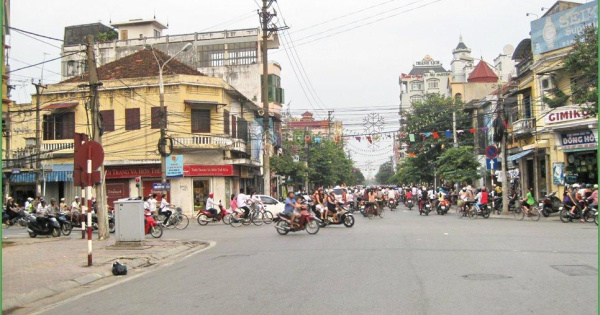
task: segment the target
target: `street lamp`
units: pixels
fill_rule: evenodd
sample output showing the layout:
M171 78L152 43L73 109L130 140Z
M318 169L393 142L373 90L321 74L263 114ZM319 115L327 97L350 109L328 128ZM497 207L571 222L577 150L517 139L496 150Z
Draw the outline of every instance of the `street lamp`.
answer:
M164 103L164 93L163 70L165 65L169 62L176 56L182 52L191 49L193 45L191 43L187 43L186 45L161 65L160 61L156 55L155 50L152 44L148 44L143 47L146 49L152 51L153 55L157 62L159 69L159 88L160 110L161 119L160 124L160 135L159 146L161 157L161 178L162 188L163 194L166 193L166 185L167 181L166 174L166 152L165 148L166 142L167 113Z

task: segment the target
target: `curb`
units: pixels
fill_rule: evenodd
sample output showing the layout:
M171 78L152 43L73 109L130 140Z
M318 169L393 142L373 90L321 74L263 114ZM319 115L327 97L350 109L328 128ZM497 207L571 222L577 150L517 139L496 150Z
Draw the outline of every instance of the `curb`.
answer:
M51 287L40 288L2 301L2 312L9 312L17 309L22 306L50 297L68 290L94 282L98 280L113 276L112 271L108 270L100 273L91 273L72 279L58 282ZM201 241L196 243L185 242L185 245L181 245L162 253L161 252L155 253L146 258L137 258L130 261L127 265L129 270L146 267L153 265L166 258L174 256L189 250L200 250L211 246L211 241Z

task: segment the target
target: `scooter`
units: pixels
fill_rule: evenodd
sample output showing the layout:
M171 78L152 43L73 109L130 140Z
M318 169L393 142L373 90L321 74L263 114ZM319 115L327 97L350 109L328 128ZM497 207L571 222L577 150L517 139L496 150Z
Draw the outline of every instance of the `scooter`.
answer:
M34 215L30 215L28 224L27 229L28 233L31 238L35 238L38 235L50 235L53 237L59 237L61 234L61 230L60 225L55 217L51 215L47 217L44 223L40 223Z
M62 211L60 211L57 216L56 218L60 226L60 229L63 235L66 236L70 235L73 228L70 221L66 218L66 213Z
M308 212L305 206L301 211L300 217L297 221L298 226L291 228L292 224L289 217L285 216L282 212L277 215L277 222L275 226L277 232L281 235L286 235L290 232L296 232L304 230L309 234L317 234L320 228L319 223L319 219Z
M19 211L17 216L12 219L10 219L10 217L6 211L7 210L3 211L2 219L3 225L6 228L10 227L8 226L16 225L22 228L22 227L26 227L28 224L28 213L23 210Z
M422 209L419 210L419 215L424 215L428 216L428 215L431 210L431 206L430 202L426 201L423 203L425 203Z
M545 196L542 202L539 203L539 208L541 209L541 213L544 217L548 217L551 213L555 213L560 211L560 208L562 204L562 202L556 195L557 192L552 192L552 193Z
M163 232L162 226L154 220L152 214L149 210L145 210L145 235L149 234L153 237L155 238L159 238L162 236Z
M407 206L409 210L413 210L412 209L414 205L413 204L412 197L410 200L409 198L406 202L406 206Z
M388 208L392 211L396 209L397 207L397 203L395 199L388 199Z
M345 227L350 228L354 225L355 222L353 214L348 211L344 206L343 203L338 203L337 212L335 215L339 220L335 223L333 218L334 214L330 213L328 217L324 220L320 220L319 224L321 228L330 225L338 225L343 224Z
M445 198L445 199L438 203L437 208L436 206L436 211L438 215L443 215L447 214L450 208L450 200Z
M230 224L230 221L231 217L227 215L230 213L226 210L222 204L221 200L220 199L219 204L220 212L215 216L210 212L207 210L200 210L197 215L197 220L198 224L202 226L206 225L211 222L216 222L221 221L225 224Z

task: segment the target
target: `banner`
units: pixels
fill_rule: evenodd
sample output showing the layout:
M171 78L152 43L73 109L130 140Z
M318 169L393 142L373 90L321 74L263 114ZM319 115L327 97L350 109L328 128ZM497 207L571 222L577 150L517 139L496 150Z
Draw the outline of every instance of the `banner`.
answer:
M183 177L184 175L184 168L183 155L171 155L166 157L166 175L168 178L172 178Z
M561 162L556 162L554 163L553 164L553 181L555 185L564 185L565 179L564 169L565 163Z

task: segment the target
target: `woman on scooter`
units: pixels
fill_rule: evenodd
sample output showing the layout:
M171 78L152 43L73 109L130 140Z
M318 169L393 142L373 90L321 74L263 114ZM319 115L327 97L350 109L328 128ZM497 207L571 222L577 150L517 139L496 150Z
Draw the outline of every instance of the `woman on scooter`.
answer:
M326 221L330 213L333 217L335 223L337 223L336 208L336 201L335 194L333 190L330 190L329 194L327 197L327 208L325 218Z

